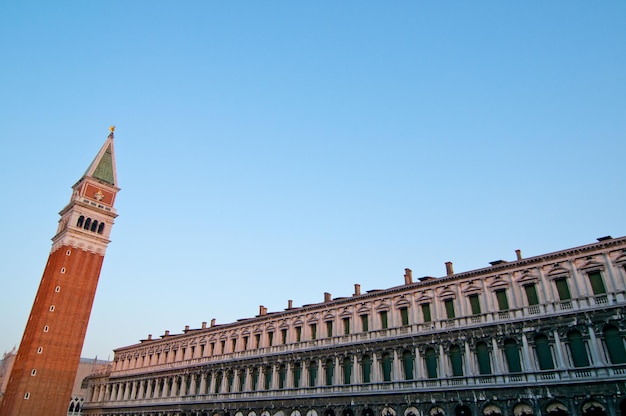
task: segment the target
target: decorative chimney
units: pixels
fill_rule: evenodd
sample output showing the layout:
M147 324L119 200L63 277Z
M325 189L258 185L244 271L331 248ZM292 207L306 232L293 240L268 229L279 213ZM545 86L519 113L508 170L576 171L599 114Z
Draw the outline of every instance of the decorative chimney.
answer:
M518 249L516 250L515 251L517 260L522 260L522 256L521 251L522 250Z
M212 318L210 324L211 327L214 327L216 324L216 318Z
M260 305L259 308L259 315L262 316L266 315L267 313L267 308L262 305Z
M331 294L327 292L325 292L324 295L324 303L330 302L331 300Z
M354 296L358 296L361 295L361 288L360 284L354 284Z
M292 309L293 307L293 300L288 300L288 308L286 309Z
M408 268L405 268L405 276L404 274L405 284L407 285L413 283L412 272L412 270Z
M202 323L202 329L206 329L207 325L207 323L208 322L204 321Z
M445 264L446 268L446 272L447 276L453 275L454 274L453 263L451 262L446 262Z

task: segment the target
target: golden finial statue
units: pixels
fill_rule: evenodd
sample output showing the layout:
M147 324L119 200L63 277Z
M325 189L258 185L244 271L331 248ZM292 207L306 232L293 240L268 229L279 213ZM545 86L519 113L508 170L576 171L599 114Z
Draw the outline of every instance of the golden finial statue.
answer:
M109 129L111 133L114 133L115 129L115 126L111 125Z

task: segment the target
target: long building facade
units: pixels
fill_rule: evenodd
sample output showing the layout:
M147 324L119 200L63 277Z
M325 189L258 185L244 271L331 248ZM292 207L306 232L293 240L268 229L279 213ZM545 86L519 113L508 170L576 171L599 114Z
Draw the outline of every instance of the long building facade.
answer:
M113 362L107 370L91 376L84 411L85 415L126 416L513 416L549 415L626 416L626 238L603 237L591 244L524 259L518 250L514 261L493 261L490 267L456 274L451 263L446 263L446 276L413 279L411 270L406 269L402 284L388 289L363 292L357 284L351 297L333 298L327 292L322 303L294 307L290 300L285 311L269 312L262 305L257 316L218 326L213 322L196 329L185 328L182 333L147 338L137 344L116 349Z

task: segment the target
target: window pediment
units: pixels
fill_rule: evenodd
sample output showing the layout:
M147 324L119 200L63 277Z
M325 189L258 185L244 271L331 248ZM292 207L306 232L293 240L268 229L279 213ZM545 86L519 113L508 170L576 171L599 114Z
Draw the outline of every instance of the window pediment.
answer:
M471 281L464 283L462 287L462 293L466 295L479 293L483 291L481 288L475 284L475 281Z
M521 284L536 283L539 281L539 276L531 271L532 270L523 270L520 274L520 275L516 280L517 282Z
M556 263L549 266L545 266L547 267L547 275L551 278L561 275L569 274L570 270L567 269L560 265L560 263Z
M456 293L448 286L446 286L442 288L441 287L438 297L443 300L448 299L455 299L456 297Z

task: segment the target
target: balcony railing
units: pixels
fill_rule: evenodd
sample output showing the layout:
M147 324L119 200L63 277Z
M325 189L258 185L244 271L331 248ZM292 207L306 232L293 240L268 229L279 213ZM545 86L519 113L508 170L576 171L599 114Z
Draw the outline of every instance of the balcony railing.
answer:
M85 405L85 409L108 407L150 405L159 405L175 403L200 402L215 402L272 398L316 397L331 393L338 395L352 396L362 394L411 391L415 392L475 388L536 385L539 380L542 385L561 384L575 378L577 382L586 380L593 381L623 381L623 376L626 372L626 364L616 366L593 367L511 374L483 375L430 379L408 380L385 382L293 388L221 393L195 394L175 395L162 397L159 392L157 397L122 400L112 400L107 396L99 402L89 400Z

